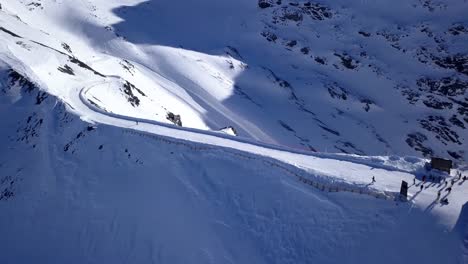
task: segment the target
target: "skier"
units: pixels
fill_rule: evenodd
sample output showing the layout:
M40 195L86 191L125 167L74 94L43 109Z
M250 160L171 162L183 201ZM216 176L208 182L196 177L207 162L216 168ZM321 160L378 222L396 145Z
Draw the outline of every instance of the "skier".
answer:
M372 178L372 183L376 182L374 175Z
M437 194L437 199L439 199L441 194L439 190Z
M414 177L413 180L413 185L415 185L416 181Z
M424 186L422 184L420 187L421 192L422 191Z

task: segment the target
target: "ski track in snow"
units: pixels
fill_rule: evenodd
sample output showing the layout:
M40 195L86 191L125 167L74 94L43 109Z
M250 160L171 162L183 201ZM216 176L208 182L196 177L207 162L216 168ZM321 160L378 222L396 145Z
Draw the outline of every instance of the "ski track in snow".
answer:
M313 175L321 175L327 177L329 181L339 181L360 186L360 192L364 192L362 186L366 186L366 192L376 193L378 189L380 192L393 194L397 192L399 188L400 180L411 182L415 174L424 173L417 170L425 160L403 158L403 163L415 164L406 168L399 167L398 158L393 162L393 158L375 157L366 158L358 156L308 152L264 143L240 137L232 137L219 133L183 127L177 127L153 120L118 114L119 109L108 109L104 110L90 103L93 99L86 96L91 90L107 85L118 92L118 87L124 80L120 75L106 75L94 70L98 68L105 68L109 59L99 58L93 61L93 68L88 69L99 75L105 80L96 81L87 85L67 84L68 93L66 96L59 94L63 87L58 86L52 92L71 107L71 111L88 121L126 128L177 139L236 150L275 159L294 166ZM358 175L350 170L346 172L331 168L336 160L341 162L342 166L351 167L356 166L360 169L367 168L390 172L394 172L400 178L390 183L381 184L380 175L376 175L377 183L371 188L368 184L370 180L362 175ZM30 76L45 74L46 70L41 68L41 64L37 65L36 69L27 69L27 66L19 66L23 63L16 63L14 59L9 59L11 64L23 69ZM44 44L40 41L31 39L31 43L39 45L41 49L45 48L57 53L55 56L68 56L68 59L77 57L68 55L49 45ZM12 46L4 45L9 54L2 54L7 58L16 56L21 49L16 46L17 42ZM171 80L164 75L144 66L146 70L158 76L162 82L172 84ZM185 99L164 88L182 103ZM40 78L33 78L39 85L43 83ZM19 38L26 41L19 33L12 38ZM54 60L61 59L50 56ZM257 132L253 132L254 139ZM14 46L15 50L9 48ZM107 57L114 59L111 55ZM6 29L7 33L11 31Z
M331 191L336 190L368 194L378 198L395 199L395 195L398 191L401 180L412 181L414 177L425 172L420 170L421 166L425 161L417 158L381 157L362 157L354 155L333 154L305 151L264 143L241 137L234 137L210 131L175 126L153 120L119 114L119 109L102 109L89 102L94 99L86 96L89 92L100 87L108 86L118 92L118 87L125 81L120 75L103 74L93 69L105 69L109 59L100 58L93 61L93 68L89 69L102 76L104 80L90 82L87 86L80 82L80 86L68 87L68 93L65 97L57 91L53 92L75 113L86 121L110 125L161 136L213 146L236 151L235 154L248 153L257 157L270 158L295 167L307 176L301 175L283 168L287 172L295 176L298 180L321 190ZM374 170L377 183L370 185L370 177L357 173L363 170ZM36 74L34 69L28 69L10 59L11 64L23 69L30 78ZM170 79L159 73L143 65L146 70L160 77L163 83L173 83ZM63 55L67 55L38 41L30 40L35 44ZM389 181L381 176L393 173L396 178ZM343 167L351 169L335 169L337 161ZM169 91L172 95L182 101L186 100ZM38 84L43 82L39 78L33 78ZM430 200L423 203L430 204ZM8 44L4 46L9 50ZM10 54L16 53L10 50ZM140 65L134 61L134 65ZM432 191L434 196L436 191Z
M67 110L87 123L101 125L106 132L106 126L119 128L130 136L138 135L138 142L161 141L166 146L173 145L180 149L200 155L207 159L211 157L222 157L231 162L234 169L239 169L244 163L248 167L260 166L263 171L254 177L252 187L248 175L239 176L240 182L236 182L238 175L209 178L207 170L222 170L228 168L205 165L191 164L190 172L186 174L182 168L172 168L170 163L163 165L173 170L173 178L153 182L150 177L134 185L138 187L130 191L131 195L140 198L131 201L146 201L146 197L170 199L172 203L168 206L160 201L148 200L157 204L159 211L171 217L160 221L161 226L178 227L180 233L187 233L213 246L199 249L197 257L205 263L214 263L222 258L228 263L235 263L235 257L247 255L256 250L262 254L255 255L281 263L289 263L295 260L310 261L307 257L313 255L320 258L321 254L312 254L307 250L335 250L333 245L342 245L340 241L334 241L336 232L338 239L350 239L344 244L353 242L354 237L348 235L342 225L355 224L365 233L373 229L380 220L365 221L374 217L374 208L370 207L352 213L348 211L356 204L378 204L383 207L375 210L390 211L390 219L380 219L387 222L386 227L399 228L391 224L402 223L401 228L407 232L417 229L420 223L406 219L411 214L415 213L422 224L421 235L425 232L424 227L429 227L430 239L444 238L439 231L449 233L453 231L455 224L463 221L462 209L466 207L468 184L457 181L450 196L450 204L442 206L436 198L437 192L444 192L443 198L448 195L446 187L439 183L423 183L418 179L412 184L414 179L426 174L424 167L425 159L413 157L385 156L362 156L306 151L264 142L276 142L268 133L255 125L255 119L243 119L222 102L230 93L229 87L233 85L234 75L225 77L220 65L229 59L232 67L240 67L242 62L236 61L231 57L211 56L182 49L149 48L126 43L121 39L105 43L112 52L88 50L87 46L73 45L73 56L60 50L60 42L44 32L41 33L23 22L19 22L0 10L0 40L0 61L32 80L42 89L47 92L65 105ZM45 155L44 161L47 165L47 178L38 184L40 190L52 190L54 185L65 186L64 191L55 197L62 198L77 208L70 207L70 215L74 217L74 210L82 206L87 210L100 213L99 202L109 206L107 213L111 212L109 227L90 218L88 223L73 222L69 225L77 227L80 250L84 252L85 259L89 261L102 246L102 241L117 243L124 240L118 259L128 263L138 255L136 246L143 236L139 227L147 228L158 224L156 217L146 219L146 212L128 206L125 200L117 202L118 206L112 211L113 202L105 203L109 197L119 197L119 192L112 189L118 195L106 197L108 190L96 184L103 180L90 177L83 180L75 179L81 169L75 160L69 160L60 155ZM158 118L152 119L152 108L135 108L130 106L121 90L123 84L128 81L138 81L144 86L152 88L155 96L145 103L158 105ZM150 259L156 263L171 263L162 257L167 242L170 250L175 248L178 252L181 245L193 250L189 245L196 240L171 244L172 233L168 235L162 229L145 242L150 250ZM166 107L175 105L174 110L182 112L191 125L181 127L163 122ZM236 243L230 244L230 232L237 232L236 227L245 232L252 232L255 239L249 241L245 246L244 253L230 248L243 245L234 239ZM236 137L210 130L212 124L217 125L228 121L237 125L248 138L240 136ZM398 194L402 179L410 184L408 201L401 208L395 209L401 203ZM158 60L178 58L180 61L152 65L136 55L143 50L144 55L150 54ZM275 193L254 184L263 182L261 177L268 177L272 175L276 176L277 182L266 181L270 189L280 191L283 196L276 197ZM55 149L51 137L46 139L43 153L57 154L62 149ZM214 120L203 120L204 107L214 110L221 118ZM320 234L331 239L327 245L318 243L318 249L306 244L311 240L315 243L321 239L314 234ZM283 199L293 197L283 205L280 200L278 207L272 206L273 210L272 216L264 212L275 199ZM301 207L301 201L295 201L298 194L312 197L317 203L307 204ZM88 188L92 189L88 204L75 203ZM295 97L294 90L288 85L289 89L272 92L272 98L292 92L288 100ZM127 73L118 65L124 57L134 68ZM257 201L256 193L263 191L270 194L268 202ZM285 85L285 81L280 78L272 70L268 70L275 84ZM268 237L269 229L268 224L279 226L280 232ZM103 237L93 236L93 232L103 226L108 229ZM313 230L314 226L313 221L323 221L327 223L321 227L325 230ZM218 214L219 219L215 217L214 208L226 206L233 206ZM186 76L201 74L204 70L206 75L194 82ZM154 246L155 236L162 234L163 245ZM318 212L319 217L309 217L309 213L315 211L314 205L325 212ZM370 243L385 245L386 237L379 237ZM159 193L145 186L147 182L152 183L156 182L164 186L152 185ZM119 58L116 53L126 49L135 49ZM52 228L52 223L44 222L44 230L61 230ZM345 218L349 215L355 217L349 222L340 222L340 217ZM12 211L21 213L5 220L7 223L16 217L22 218L22 211ZM206 228L207 219L216 225L215 229ZM98 101L106 95L110 97L109 104ZM142 216L134 222L127 220L133 217L132 213ZM37 228L24 228L36 232L37 238L42 235ZM210 88L220 86L221 89L205 90L204 84L209 84ZM196 65L187 69L188 73L182 73L186 64ZM331 133L340 134L324 125L323 129ZM185 160L183 150L175 159ZM112 164L119 168L121 160L115 159ZM57 219L68 218L59 210ZM318 123L324 124L314 113L310 112ZM31 207L42 208L35 204L43 201L32 201ZM233 215L240 218L240 222L230 221ZM241 196L246 193L252 196L250 201ZM43 216L50 212L35 212L36 216ZM190 225L185 225L184 218L195 222ZM64 169L68 170L61 179L60 171ZM157 57L163 53L168 52L167 58ZM228 192L228 195L215 193L220 190ZM468 251L466 236L463 250ZM297 137L297 131L285 124ZM67 229L67 223L60 223L61 228ZM166 105L155 100L169 100ZM50 126L58 125L54 121L48 120ZM207 242L212 236L223 241L214 240ZM22 229L21 225L12 225L13 228ZM49 197L45 191L39 197ZM417 250L429 250L414 245ZM356 246L366 253L366 247ZM442 252L457 252L454 248ZM286 241L282 241L282 235L286 234ZM376 183L371 183L372 176L376 179ZM132 184L127 182L118 182L123 185ZM27 224L34 227L34 220ZM300 215L300 219L294 219L294 215ZM95 8L92 3L88 3L91 9ZM54 205L43 208L55 209ZM295 210L300 211L304 214L295 214ZM194 231L192 226L202 228ZM367 252L377 256L381 253ZM208 212L208 217L199 215ZM153 206L148 206L148 210L154 210ZM287 212L282 216L281 208ZM437 230L441 225L445 231ZM410 256L412 252L405 252L406 256ZM165 190L165 184L172 187ZM191 200L191 194L198 199ZM79 61L74 63L69 62L74 59ZM196 163L196 159L186 161ZM95 196L105 200L95 200ZM434 219L440 223L430 223ZM174 207L180 209L183 213L178 212ZM380 106L371 105L378 110ZM138 197L140 190L144 195ZM381 200L373 202L374 197ZM429 253L425 259L432 258ZM132 181L142 180L135 177ZM208 199L208 203L199 202ZM448 180L455 178L448 175ZM256 259L249 260L256 264ZM427 215L436 216L430 219ZM453 260L459 256L451 256ZM184 66L178 67L177 62ZM4 107L9 110L9 104ZM423 251L417 253L426 255ZM107 180L105 172L103 178ZM177 238L188 238L183 236Z
M86 96L90 90L106 84L106 81L101 83L93 84L80 90L79 95L79 101L75 100L73 109L79 109L81 111L80 116L84 117L89 121L116 126L146 133L140 133L156 140L152 135L162 136L182 140L186 142L170 140L161 138L159 139L169 143L187 146L188 148L200 151L204 150L225 152L244 159L257 159L262 156L269 157L300 168L309 172L308 176L313 175L313 167L307 164L307 159L328 156L325 154L314 154L283 148L279 146L268 145L260 142L256 142L246 139L224 136L222 134L194 129L178 127L162 123L157 121L121 115L106 111L90 103L91 99ZM350 184L346 187L342 181L341 185L335 184L331 184L332 180L324 181L311 180L272 161L264 159L263 162L282 170L300 181L323 191L335 192L342 191L369 195L377 198L395 200L398 198L396 191L380 192L376 189L364 188L359 188ZM196 146L188 142L188 141L207 145L212 147ZM335 159L339 156L330 154L328 158ZM349 157L349 160L353 160L359 163L359 159ZM346 162L346 156L342 156L342 160ZM113 76L108 76L108 78L121 78ZM237 150L237 152L230 151L229 149ZM86 111L86 107L93 112ZM301 162L297 163L298 160L306 160ZM69 98L74 98L74 93ZM246 152L255 155L247 155ZM391 166L386 166L386 168L391 168ZM77 103L81 101L81 105Z

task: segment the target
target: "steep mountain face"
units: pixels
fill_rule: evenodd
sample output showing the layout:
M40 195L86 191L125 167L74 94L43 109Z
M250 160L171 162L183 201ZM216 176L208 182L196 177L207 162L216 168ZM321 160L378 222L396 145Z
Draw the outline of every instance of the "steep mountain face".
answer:
M336 129L345 140L348 135L345 131L358 131L358 135L379 143L376 149L366 147L367 142L348 140L356 149L343 148L354 153L382 151L400 152L409 147L425 156L440 155L462 160L465 156L467 114L467 65L468 59L466 43L468 39L464 15L468 5L457 1L400 1L389 3L372 2L350 3L339 1L322 2L298 1L259 1L259 7L263 9L265 27L262 33L266 40L289 51L292 56L301 56L311 64L308 73L313 76L309 82L326 89L329 95L328 115L334 118L326 120L332 124L346 122L344 128ZM298 89L307 89L302 83ZM366 132L360 131L358 127L364 127ZM336 142L334 148L342 148ZM297 95L300 99L306 96ZM399 145L407 143L403 148Z
M380 166L377 157L370 161L355 159L356 164L328 158L320 161L309 160L315 170L306 172L296 167L265 157L128 129L85 122L54 97L46 93L22 74L3 62L0 66L0 116L3 126L0 132L1 148L0 157L0 246L3 263L129 263L247 263L309 263L314 260L323 263L390 263L405 261L429 263L464 263L466 256L460 239L467 236L466 207L462 209L468 185L456 186L449 205L435 207L432 200L437 189L432 188L421 194L417 193L409 204L375 195L384 190L393 194L402 178L409 181L421 161L414 158L398 159L393 156L394 165ZM381 185L371 192L365 179L359 179L371 169ZM330 177L344 173L349 170L357 173L346 180ZM425 249L432 247L439 249L432 254ZM304 176L300 182L293 174ZM300 161L289 157L294 164Z
M0 225L0 254L6 263L200 263L466 263L468 259L467 182L456 176L427 171L424 156L434 155L456 159L459 171L466 175L466 139L468 135L467 57L468 25L465 17L468 3L454 0L440 1L398 0L388 4L378 1L199 0L195 1L151 0L0 0ZM399 192L402 179L410 184L406 203L400 200Z
M119 76L124 79L120 89L92 95L100 99L100 107L115 112L205 130L221 130L230 126L240 136L299 149L372 155L390 154L446 157L462 161L467 158L465 151L468 117L466 88L468 83L466 43L468 36L465 15L466 3L458 1L399 1L391 3L335 1L216 1L178 2L163 0L159 1L88 2L58 1L4 1L3 9L45 34L46 44L86 63L105 75ZM51 74L72 75L74 66L68 63L54 68Z

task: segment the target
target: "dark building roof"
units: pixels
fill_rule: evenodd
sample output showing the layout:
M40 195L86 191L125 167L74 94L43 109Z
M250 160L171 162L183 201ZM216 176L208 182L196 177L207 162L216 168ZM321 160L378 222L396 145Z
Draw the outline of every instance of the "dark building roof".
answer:
M440 158L436 158L434 156L431 160L431 167L438 170L445 171L450 173L450 169L452 168L453 164L451 160L444 159Z

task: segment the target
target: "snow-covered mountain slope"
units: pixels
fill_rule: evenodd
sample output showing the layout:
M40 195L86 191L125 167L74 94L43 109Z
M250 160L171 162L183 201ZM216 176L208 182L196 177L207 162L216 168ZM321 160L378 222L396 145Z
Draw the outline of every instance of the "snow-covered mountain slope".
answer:
M350 4L344 1L322 2L258 1L110 1L0 1L0 146L0 253L7 263L109 263L313 263L392 263L397 262L464 263L468 260L467 182L448 175L447 183L419 181L428 173L424 168L425 159L404 156L408 154L452 156L465 160L466 76L462 43L466 38L462 14L466 4L453 0L442 6L431 1L396 2L392 10L382 4ZM400 202L397 197L402 179L410 183L408 202ZM363 154L395 154L371 157L323 153L327 151ZM449 204L440 203L442 198L449 198ZM375 16L363 16L372 10ZM419 31L421 20L426 28Z
M153 127L155 134L141 131L153 125L139 122L141 128L125 129L125 120L115 120L112 125L86 123L55 98L45 93L6 64L2 64L0 115L3 127L0 131L2 150L0 161L2 176L0 183L0 239L2 262L7 263L110 263L311 263L390 263L406 261L429 263L465 263L467 255L462 241L468 236L466 196L468 183L457 180L452 187L452 193L442 192L450 200L447 206L436 201L436 192L445 187L442 183L425 183L422 191L420 180L409 188L410 202L393 200L402 179L411 183L415 173L422 170L423 161L416 158L372 158L344 156L332 158L306 156L243 143L220 137L209 145L195 142L204 140L202 134L185 133L189 141L163 136L164 128ZM100 119L98 113L80 118ZM370 185L371 175L378 181ZM254 154L261 149L262 155Z
M5 29L58 50L78 59L103 74L117 76L130 83L117 89L94 91L100 107L119 114L134 116L206 130L219 130L230 126L241 136L300 149L373 155L434 155L465 160L467 112L466 40L468 35L465 14L468 7L464 1L399 1L388 4L379 2L319 1L198 1L50 1L2 1L2 24ZM61 65L42 65L54 79L71 77L64 66L74 69L79 65L64 61ZM4 32L16 47L8 47L26 56L30 54L21 42Z

